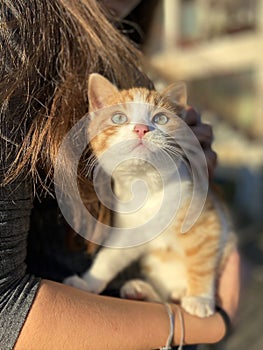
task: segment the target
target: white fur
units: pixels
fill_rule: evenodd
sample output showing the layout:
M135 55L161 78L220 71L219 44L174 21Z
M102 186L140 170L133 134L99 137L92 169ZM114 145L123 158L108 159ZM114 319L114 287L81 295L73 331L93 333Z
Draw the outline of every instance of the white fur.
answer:
M138 103L126 105L125 111L133 123L128 124L119 129L119 133L111 138L107 152L98 159L104 170L114 177L115 193L118 198L116 205L115 225L122 228L135 228L156 217L155 223L161 227L167 226L168 222L166 212L176 201L182 205L179 199L187 200L191 194L189 190L189 179L182 172L183 168L178 160L168 174L164 185L160 176L147 161L162 159L162 154L158 154L158 149L165 145L165 137L158 129L145 135L145 140L151 142L134 147L140 143L134 131L134 124L138 123L147 124L151 114L151 108L145 104ZM188 311L201 317L210 315L214 308L213 293L214 295L213 284L207 294L193 297L184 297L187 286L187 277L186 268L182 261L184 253L174 232L175 228L180 229L176 223L176 215L170 220L172 224L156 237L148 238L149 232L141 232L147 238L144 244L128 248L117 249L102 247L97 255L91 268L80 277L74 276L68 278L63 282L99 294L115 276L132 262L140 258L142 266L151 268L145 270L146 283L139 280L128 281L122 288L121 295L135 298L139 296L145 299L154 301L182 299L182 305ZM180 258L172 262L159 259L152 252L160 249L173 251ZM137 191L133 192L135 187L130 186L137 181L144 181L148 187L147 196L142 187L137 187ZM165 190L166 210L159 212L164 197ZM177 177L181 170L181 179ZM123 245L120 238L119 246ZM128 214L122 213L126 209ZM116 163L112 163L115 158Z
M82 279L86 282L87 290L99 294L116 275L133 261L142 257L142 264L151 266L151 270L146 278L156 290L162 299L166 300L170 298L172 293L177 292L181 296L184 292L186 288L186 274L185 267L178 260L178 264L172 264L168 262L162 262L147 252L158 249L171 249L183 257L183 252L175 238L174 227L169 227L157 237L142 245L134 247L122 249L115 249L103 247L98 254L90 270L83 274ZM127 200L128 189L131 180L136 180L141 176L144 180L148 179L148 186L150 191L150 195L144 206L137 211L127 215L117 214L115 217L115 224L121 227L130 227L142 224L158 211L163 194L160 179L155 172L151 173L146 171L148 166L146 165L140 174L125 176L122 172L122 168L115 175L115 185L116 193L121 200ZM176 201L176 191L175 184L171 181L170 185L171 187L170 192L174 194L172 197ZM74 286L74 279L67 278L66 283ZM83 289L83 285L75 280L75 286ZM188 184L184 182L184 190L186 193ZM163 214L159 213L159 221L162 221L161 215ZM117 207L117 213L120 208Z

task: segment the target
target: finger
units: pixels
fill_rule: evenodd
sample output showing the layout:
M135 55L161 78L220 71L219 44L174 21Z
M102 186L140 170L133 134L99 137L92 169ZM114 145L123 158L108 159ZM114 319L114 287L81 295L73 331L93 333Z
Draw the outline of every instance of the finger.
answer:
M217 157L216 153L212 150L211 145L213 141L213 131L211 125L202 123L202 124L191 126L191 129L194 133L203 149L206 159L208 169L209 177L210 181L212 179L217 162Z
M203 124L192 126L191 129L193 131L201 145L205 148L208 147L210 147L214 139L213 132L211 125L201 123Z
M209 176L210 181L213 177L214 171L216 167L217 163L217 154L210 148L206 148L208 149L204 149L204 153L206 158L207 165Z
M197 110L190 106L188 108L187 106L186 112L184 118L185 121L189 126L193 126L197 125L201 123L201 119L200 114Z

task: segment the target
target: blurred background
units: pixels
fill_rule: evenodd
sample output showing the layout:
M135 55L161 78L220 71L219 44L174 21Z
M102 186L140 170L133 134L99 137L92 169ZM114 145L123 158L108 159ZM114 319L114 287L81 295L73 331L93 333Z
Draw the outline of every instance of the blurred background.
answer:
M162 0L157 2L149 0L148 7L154 4L155 10L153 20L144 45L144 51L150 63L150 73L158 89L180 79L187 83L189 96L189 104L193 105L201 112L203 121L212 124L215 138L214 148L218 155L218 165L215 175L215 181L221 185L226 199L231 210L238 235L243 264L242 273L243 279L240 310L238 317L238 323L235 333L225 342L212 347L205 346L201 349L246 350L244 349L257 350L263 349L263 200L263 57L263 0ZM147 18L147 7L144 17Z

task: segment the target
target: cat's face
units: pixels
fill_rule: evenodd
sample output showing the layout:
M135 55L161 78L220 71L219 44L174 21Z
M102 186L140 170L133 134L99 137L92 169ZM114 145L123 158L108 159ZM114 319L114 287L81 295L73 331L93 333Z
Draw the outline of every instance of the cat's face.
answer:
M102 164L107 168L107 163L112 162L120 162L129 159L130 165L138 165L142 160L150 161L164 151L168 152L172 150L172 145L175 144L173 137L174 131L178 128L179 118L175 116L186 105L186 94L184 85L177 85L169 88L162 94L142 88L136 88L120 91L106 79L96 73L90 76L88 93L90 108L89 137L94 154L99 158L103 159Z

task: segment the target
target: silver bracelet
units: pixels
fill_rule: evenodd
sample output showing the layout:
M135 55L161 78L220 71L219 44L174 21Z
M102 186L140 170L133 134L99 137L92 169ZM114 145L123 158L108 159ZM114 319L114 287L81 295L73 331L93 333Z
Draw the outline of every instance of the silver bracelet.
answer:
M175 321L174 314L172 310L170 305L167 303L164 304L164 305L166 308L168 314L170 326L169 334L165 347L160 348L160 350L172 350L172 344L174 336L174 329Z
M168 303L163 304L165 305L169 318L170 325L170 329L169 334L165 347L160 348L159 350L171 350L173 349L172 344L174 336L174 332L175 320L174 314L171 307ZM179 321L180 323L181 332L180 337L180 343L178 349L178 350L182 350L183 349L184 339L184 325L182 313L180 308L178 306L177 308Z
M184 334L185 334L183 318L182 312L180 308L180 307L177 306L178 316L179 318L181 331L180 336L181 334L180 339L180 343L178 349L178 350L182 350L183 349L184 339Z

